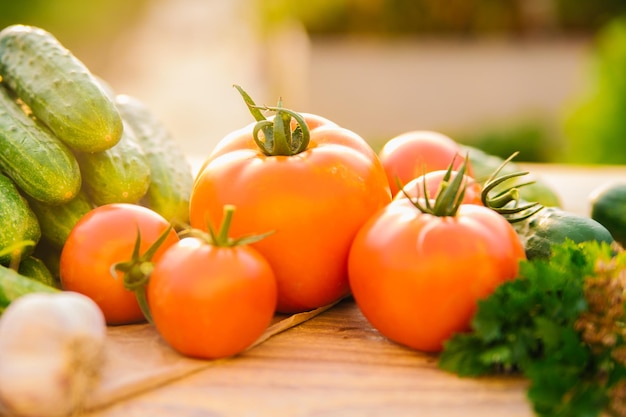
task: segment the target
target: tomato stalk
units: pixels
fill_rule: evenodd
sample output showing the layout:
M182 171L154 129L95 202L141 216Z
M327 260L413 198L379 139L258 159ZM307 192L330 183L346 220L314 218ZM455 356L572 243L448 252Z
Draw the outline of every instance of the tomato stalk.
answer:
M522 204L518 188L533 184L535 181L530 181L509 187L495 194L492 193L496 187L513 178L520 177L528 174L528 171L515 172L499 176L498 175L505 165L513 159L519 152L515 152L500 165L489 177L485 182L481 194L481 199L484 205L502 215L511 223L519 222L528 219L544 207L537 202L533 202Z
M268 156L290 156L295 155L307 149L310 139L310 133L307 125L304 119L299 113L282 107L282 100L279 100L277 107L257 106L250 96L239 86L233 86L239 91L250 112L257 122L254 126L252 135L255 142L261 151ZM273 121L267 120L261 110L272 111L276 113ZM296 121L296 126L292 132L291 124L292 118ZM263 140L259 136L260 131L263 135Z
M456 215L465 195L466 186L463 181L467 167L467 163L468 157L466 157L453 176L453 169L454 159L449 166L436 195L432 201L428 197L428 191L426 181L423 182L423 195L427 197L421 202L420 198L413 198L409 195L401 184L397 185L403 193L413 204L418 209L422 212L441 217L452 216Z
M191 229L181 232L181 235L192 236L201 239L214 246L221 247L231 247L251 244L261 240L272 234L273 231L255 235L248 235L237 238L233 238L229 236L230 227L236 206L227 204L223 208L223 219L217 232L211 223L212 222L207 222L208 233L202 231L198 229Z
M125 288L135 293L139 306L147 321L153 325L153 322L146 295L146 285L148 284L151 273L154 267L152 259L159 248L166 240L173 226L169 226L159 237L143 254L140 254L141 234L138 228L132 255L130 260L125 262L120 262L112 265L111 270L112 275L116 276L116 271L124 273L124 284Z
M536 214L543 206L537 202L524 202L520 196L518 188L533 184L533 181L513 185L495 193L494 190L510 179L527 175L527 171L515 172L498 176L506 164L512 160L519 152L515 152L508 158L491 174L482 187L481 200L484 206L490 208L504 217L511 223L521 222ZM463 200L466 186L463 182L467 167L468 155L455 173L453 171L454 159L449 166L434 199L424 198L412 198L404 189L398 181L398 186L406 197L422 212L437 216L455 216ZM428 196L428 191L426 181L422 183L424 196Z

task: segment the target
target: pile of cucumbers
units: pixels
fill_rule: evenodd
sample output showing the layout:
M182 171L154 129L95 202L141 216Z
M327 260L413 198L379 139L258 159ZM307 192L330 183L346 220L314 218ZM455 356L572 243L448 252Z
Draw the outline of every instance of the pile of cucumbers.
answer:
M127 203L144 205L161 214L175 226L183 226L188 223L189 201L193 179L191 167L182 150L161 123L142 102L131 96L114 93L106 83L95 75L51 34L40 28L23 25L11 25L0 31L0 266L0 274L12 274L11 269L40 280L51 286L58 285L58 258L66 238L78 219L96 206L112 203Z

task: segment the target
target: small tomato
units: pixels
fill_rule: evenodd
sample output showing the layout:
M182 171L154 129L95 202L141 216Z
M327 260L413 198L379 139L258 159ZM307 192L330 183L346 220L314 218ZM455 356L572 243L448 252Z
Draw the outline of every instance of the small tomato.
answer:
M129 261L132 257L139 232L140 242L139 250L142 254L171 227L167 220L152 210L135 204L119 203L100 206L90 211L80 219L70 233L61 252L59 271L62 288L83 294L93 299L102 311L109 325L125 324L144 321L145 319L134 292L125 287L123 273L114 269L115 265ZM154 255L153 260L157 260L167 248L179 240L175 230L171 228L164 241Z
M379 151L379 157L387 175L392 195L395 196L399 190L397 183L404 184L430 171L447 169L451 164L456 171L466 159L461 154L462 150L460 145L450 137L439 132L423 130L416 130L403 133L388 140ZM466 175L473 176L471 167L468 163L466 170Z
M275 312L277 293L275 277L270 265L260 253L243 241L233 241L226 236L233 210L227 207L222 233L210 239L195 237L186 237L169 248L155 265L150 277L148 289L148 301L155 327L166 342L181 354L204 359L213 359L231 356L241 352L261 336L271 321Z

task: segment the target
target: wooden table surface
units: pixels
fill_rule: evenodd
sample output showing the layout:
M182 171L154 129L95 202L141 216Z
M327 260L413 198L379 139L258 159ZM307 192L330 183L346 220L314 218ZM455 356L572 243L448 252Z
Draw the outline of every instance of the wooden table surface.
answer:
M484 417L493 416L522 417L533 416L525 397L526 382L518 378L463 379L436 369L436 358L398 346L382 337L365 320L351 299L343 301L324 313L300 325L275 336L241 356L221 361L198 372L99 410L88 416L111 417L150 416L154 417L239 416L340 416L447 416Z
M352 300L348 298L310 319L274 336L237 357L218 361L198 361L182 358L166 347L149 325L132 326L128 329L111 329L111 350L125 353L125 340L133 339L132 349L141 353L125 358L126 362L115 363L123 354L111 359L118 370L110 371L108 378L119 382L132 373L139 375L136 380L128 379L128 386L135 387L125 399L121 386L116 395L109 395L107 401L92 401L93 409L83 415L91 417L171 416L182 417L211 416L307 417L312 416L432 416L529 417L534 415L525 395L526 381L518 377L466 379L438 370L435 357L405 348L384 338L365 320ZM598 186L612 179L626 179L626 167L586 167L527 165L530 170L558 189L565 209L587 215L589 193Z

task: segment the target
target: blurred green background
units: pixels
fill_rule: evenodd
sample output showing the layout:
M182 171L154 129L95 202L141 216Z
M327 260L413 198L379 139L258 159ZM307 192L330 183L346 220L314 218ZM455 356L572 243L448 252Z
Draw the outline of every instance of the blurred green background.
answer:
M377 38L387 41L397 39L455 39L468 42L483 39L497 38L512 42L550 42L555 39L571 37L588 40L589 49L584 69L584 79L557 117L539 112L526 113L503 120L484 122L461 128L455 127L446 132L461 142L481 147L488 152L504 157L520 150L518 160L540 162L626 164L626 60L626 0L309 0L305 3L299 0L238 0L238 7L245 19L239 24L252 26L260 38L271 36L272 28L290 21L298 21L312 42L327 39ZM137 25L155 5L163 4L166 0L94 0L87 2L76 0L0 0L0 27L21 23L43 27L54 35L96 72L106 71L117 58L118 41L132 35ZM386 140L387 136L366 138L376 147ZM179 1L179 8L198 2ZM205 25L216 24L209 15ZM215 5L224 0L206 0Z
M626 67L626 19L622 17L626 12L626 1L620 0L424 0L313 0L304 8L298 0L258 0L266 23L271 24L282 19L295 18L302 22L312 36L367 34L388 38L412 36L417 37L438 37L471 39L492 36L515 39L532 37L549 40L554 37L573 36L590 37L592 42L589 66L585 68L588 85L581 85L580 89L563 109L562 120L550 120L540 114L522 115L517 119L449 132L456 140L477 146L491 153L505 157L516 151L520 152L518 159L537 162L597 163L614 164L626 163Z
M414 35L481 36L490 33L511 36L522 35L539 30L555 33L596 31L615 15L626 12L626 3L622 0L308 0L305 7L300 0L256 0L266 22L274 22L281 19L294 17L301 20L310 34L330 34L365 33L383 36Z

